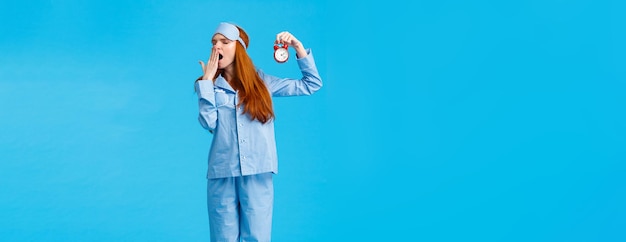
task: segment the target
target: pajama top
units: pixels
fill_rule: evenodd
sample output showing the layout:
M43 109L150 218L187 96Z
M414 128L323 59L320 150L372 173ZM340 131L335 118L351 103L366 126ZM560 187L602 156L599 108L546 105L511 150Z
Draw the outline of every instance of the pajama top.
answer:
M257 120L252 120L248 114L243 114L243 105L236 107L239 100L237 93L221 75L213 82L209 80L196 81L195 87L198 96L199 112L198 119L202 127L211 132L213 137L209 153L207 179L242 176L269 172L278 173L277 156L273 118L263 124ZM273 97L311 95L322 87L322 81L317 70L311 49L307 49L307 56L296 60L303 76L299 79L281 78L266 74L261 69L256 70Z

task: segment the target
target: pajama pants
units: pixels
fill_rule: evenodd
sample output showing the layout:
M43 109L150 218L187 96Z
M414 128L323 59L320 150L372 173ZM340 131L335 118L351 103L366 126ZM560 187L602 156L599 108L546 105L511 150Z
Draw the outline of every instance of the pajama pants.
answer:
M240 242L250 242L254 241L263 242L269 242L271 239L271 232L274 194L272 177L273 173L264 173L247 176L208 179L207 186L207 204L209 217L210 233L211 242Z

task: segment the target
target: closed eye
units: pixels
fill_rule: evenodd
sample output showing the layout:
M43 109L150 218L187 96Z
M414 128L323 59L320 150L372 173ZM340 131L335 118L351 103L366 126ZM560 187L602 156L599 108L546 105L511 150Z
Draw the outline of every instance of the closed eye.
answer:
M219 42L218 41L225 45L230 43L234 41L226 39L222 39L216 40L215 39L211 41L212 45L215 45Z

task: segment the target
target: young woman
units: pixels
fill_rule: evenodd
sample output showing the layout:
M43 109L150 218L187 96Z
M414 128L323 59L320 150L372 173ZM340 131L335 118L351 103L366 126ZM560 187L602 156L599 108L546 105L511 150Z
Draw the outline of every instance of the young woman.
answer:
M272 97L310 95L321 88L322 82L317 70L311 50L305 49L302 43L289 32L281 32L276 35L276 43L285 44L296 51L296 60L302 73L301 79L281 78L266 74L256 68L246 51L249 43L248 35L238 26L228 23L220 23L212 38L212 52L206 64L200 60L203 75L194 83L199 102L199 123L213 135L209 153L207 179L207 199L211 241L271 241L271 234L273 203L273 187L272 176L277 173L277 155L274 132Z

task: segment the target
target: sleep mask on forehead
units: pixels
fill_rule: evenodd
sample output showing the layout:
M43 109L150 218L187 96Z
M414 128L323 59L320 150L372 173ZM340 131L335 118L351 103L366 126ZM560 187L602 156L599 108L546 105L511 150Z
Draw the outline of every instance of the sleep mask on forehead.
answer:
M235 25L228 23L224 22L220 23L215 31L215 34L219 33L226 37L227 39L232 40L236 40L240 42L244 48L248 48L247 47L245 43L241 38L239 35L239 31L237 27Z

